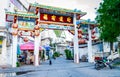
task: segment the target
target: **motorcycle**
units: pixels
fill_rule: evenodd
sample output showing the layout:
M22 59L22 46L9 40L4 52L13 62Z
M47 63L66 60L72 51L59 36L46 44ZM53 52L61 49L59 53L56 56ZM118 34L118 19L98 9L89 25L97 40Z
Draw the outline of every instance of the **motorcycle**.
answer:
M95 69L98 70L103 69L101 68L110 67L108 68L112 69L112 67L110 63L107 58L100 58L97 60L95 60Z

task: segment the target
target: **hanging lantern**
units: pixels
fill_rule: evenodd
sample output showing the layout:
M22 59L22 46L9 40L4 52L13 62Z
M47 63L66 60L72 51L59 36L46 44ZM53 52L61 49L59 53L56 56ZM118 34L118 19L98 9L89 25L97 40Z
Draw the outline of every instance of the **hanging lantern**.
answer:
M28 30L23 30L26 32L28 32Z
M82 30L80 28L78 31L78 34L82 34Z
M13 22L16 23L17 19L17 16L14 16L14 18Z
M78 34L78 38L82 38L82 34Z
M80 41L79 39L79 44L83 44L86 43L85 39L81 39Z
M37 15L39 11L39 7L37 7L36 9L36 13Z
M37 32L34 33L35 36L39 36L39 33Z
M22 36L22 30L20 33L20 36Z
M95 32L95 30L92 30L92 34L96 33Z
M39 25L36 25L34 29L37 30L39 30Z
M78 20L80 19L80 15L79 13L76 17L77 21Z
M11 33L13 34L11 35L17 35L19 33L16 31Z
M18 28L18 24L14 23L12 24L12 28Z
M39 23L39 19L37 17L36 21L36 25Z
M95 39L96 36L94 35L92 35L92 39Z
M24 39L24 42L28 42L28 38L26 36Z
M31 31L30 34L31 38L33 35L33 33Z
M90 29L94 29L94 25L90 25Z

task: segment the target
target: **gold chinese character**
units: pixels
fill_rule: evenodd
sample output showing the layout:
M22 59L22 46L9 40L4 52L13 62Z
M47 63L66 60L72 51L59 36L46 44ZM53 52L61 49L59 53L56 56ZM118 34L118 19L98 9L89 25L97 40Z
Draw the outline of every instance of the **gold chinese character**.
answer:
M71 17L67 17L67 22L71 22Z
M54 21L56 20L56 16L54 14L51 19Z
M60 16L59 19L59 21L63 22L63 16Z
M48 20L48 15L46 14L44 14L43 17L44 20Z

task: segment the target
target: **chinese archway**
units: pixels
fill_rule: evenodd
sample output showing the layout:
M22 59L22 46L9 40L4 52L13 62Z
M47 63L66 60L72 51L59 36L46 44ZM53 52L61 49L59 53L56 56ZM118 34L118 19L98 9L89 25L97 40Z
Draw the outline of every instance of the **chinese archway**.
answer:
M17 54L16 56L17 46L17 37L20 36L29 36L34 37L34 56L35 58L34 65L37 66L39 65L38 57L39 53L38 54L39 50L39 45L41 41L40 36L40 29L51 29L68 30L73 31L73 30L75 31L74 40L74 61L75 63L79 63L78 42L78 31L77 33L78 29L76 28L77 26L76 21L80 19L82 16L86 15L86 12L82 12L79 10L73 10L61 8L49 6L42 5L37 3L33 3L35 4L30 4L28 10L28 12L14 12L16 13L12 12L6 12L6 21L14 23L13 24L12 29L12 33L11 31L13 38L13 50L12 52L14 53L13 58L14 59L13 63L13 67L16 67L16 60ZM23 35L23 33L26 33L26 35ZM27 38L23 39L26 41L28 40L26 40Z

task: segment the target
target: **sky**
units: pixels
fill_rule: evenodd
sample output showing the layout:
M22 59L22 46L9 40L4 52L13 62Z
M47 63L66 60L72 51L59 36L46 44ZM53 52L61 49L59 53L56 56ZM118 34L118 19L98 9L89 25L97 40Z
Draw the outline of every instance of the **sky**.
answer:
M87 19L85 20L90 19L93 21L94 21L96 16L95 12L97 11L94 9L99 7L99 3L103 0L26 0L31 3L36 2L40 4L49 5L50 6L54 6L62 8L73 9L71 10L76 9L81 10L83 12L87 12L87 15L84 16L80 19Z

